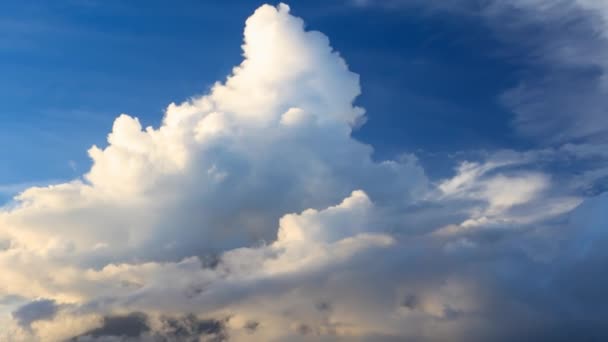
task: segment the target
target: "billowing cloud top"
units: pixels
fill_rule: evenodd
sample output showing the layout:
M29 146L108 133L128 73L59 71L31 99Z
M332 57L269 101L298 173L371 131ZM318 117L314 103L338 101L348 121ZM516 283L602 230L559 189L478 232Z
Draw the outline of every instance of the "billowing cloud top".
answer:
M0 340L17 341L160 341L205 340L258 341L301 340L483 340L552 338L551 330L560 326L590 337L600 336L600 316L608 314L604 306L585 311L590 299L584 295L600 290L598 283L580 286L571 278L592 273L604 263L606 196L585 200L566 191L552 191L552 178L538 170L526 171L529 155L500 156L482 163L462 163L455 177L436 184L429 181L413 155L378 163L371 158L372 148L351 138L351 131L365 122L364 110L352 104L360 92L359 80L321 32L306 31L302 20L291 15L288 5L262 6L245 22L243 61L224 82L215 84L208 94L167 107L161 127L144 129L136 118L123 114L116 119L106 147L88 150L94 164L82 178L61 185L28 188L0 211L0 309L8 314L0 317Z

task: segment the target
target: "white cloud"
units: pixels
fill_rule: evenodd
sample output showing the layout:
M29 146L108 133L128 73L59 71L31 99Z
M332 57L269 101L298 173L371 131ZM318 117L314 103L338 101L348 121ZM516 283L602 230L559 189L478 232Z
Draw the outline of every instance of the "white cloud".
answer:
M500 155L483 163L463 163L454 177L433 186L413 156L378 163L371 159L372 148L351 138L352 129L364 121L363 110L352 104L359 92L359 80L320 32L305 31L303 21L290 15L287 5L263 6L246 21L243 61L223 83L217 83L208 94L168 106L161 127L143 129L137 119L123 114L116 119L106 147L89 150L94 165L81 179L53 186L28 188L0 213L0 298L13 298L0 315L0 341L52 341L78 337L84 341L125 340L115 336L118 322L138 339L155 341L182 334L218 339L227 336L232 340L347 340L376 341L386 339L456 340L520 339L524 336L546 336L547 329L582 320L568 308L586 303L578 291L567 292L577 269L550 262L581 254L577 243L563 242L564 237L595 239L602 222L603 199L589 200L573 217L590 217L589 234L578 234L566 214L580 203L580 198L554 192L549 176L538 170L520 170L535 158L511 153L511 160ZM582 260L603 264L602 255L583 253ZM491 236L494 226L506 222L503 235ZM439 234L447 224L457 234ZM592 321L583 327L595 332ZM563 276L567 281L551 283Z
M179 105L169 104L161 127L143 129L137 119L124 114L115 120L106 148L92 147L89 152L94 164L82 181L29 189L17 198L17 206L0 214L0 221L14 244L43 254L58 253L57 243L68 247L63 257L84 260L99 265L114 260L162 258L172 254L174 259L224 250L274 238L276 222L282 214L311 207L322 208L338 201L360 187L374 195L382 193L382 200L410 200L413 193L424 190L426 181L423 170L415 164L392 162L378 164L371 160L371 148L350 138L351 127L361 121L363 110L351 104L359 92L358 76L348 70L344 61L331 48L326 37L317 32L304 32L301 19L290 16L286 4L276 7L262 6L246 23L244 48L245 59L223 83L217 83L209 94ZM95 246L112 246L105 249Z

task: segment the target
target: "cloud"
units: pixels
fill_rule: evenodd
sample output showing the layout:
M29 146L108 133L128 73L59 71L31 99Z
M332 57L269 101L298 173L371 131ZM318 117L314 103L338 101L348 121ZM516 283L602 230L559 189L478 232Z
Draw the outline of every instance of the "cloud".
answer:
M466 208L469 212L468 218L459 225L449 225L439 231L441 233L450 233L494 226L520 226L538 222L569 212L575 208L581 203L582 199L575 196L560 194L553 194L547 197L546 193L551 187L551 181L549 176L542 172L522 171L512 167L527 163L524 156L520 156L519 160L508 160L492 159L483 163L465 162L458 167L456 175L452 178L438 183L439 197L445 200L455 199L466 200L474 202Z
M132 337L138 337L149 330L146 315L141 313L133 313L123 316L104 317L102 326L94 329L83 334L84 336L75 338L76 341L86 340L88 338L113 337L119 338Z
M15 243L22 243L46 255L69 254L90 265L99 266L115 260L142 259L163 259L170 255L176 260L188 256L215 253L254 242L274 239L276 222L284 213L298 211L311 207L322 208L337 202L357 188L368 188L372 196L382 192L382 199L409 201L416 192L423 191L426 182L423 170L413 162L388 161L380 164L371 161L372 148L352 139L349 132L362 120L363 110L351 104L359 92L358 76L348 70L344 61L331 48L326 37L317 32L304 32L302 20L289 16L287 6L263 6L247 22L243 47L245 59L223 83L217 83L210 93L181 104L169 104L161 127L143 129L137 119L123 114L116 119L106 148L90 148L93 166L83 179L50 187L30 188L17 197L17 207L0 216L0 221Z
M583 0L525 0L503 1L497 0L483 1L467 0L443 1L394 0L354 1L355 6L421 9L446 15L465 16L490 29L490 35L503 43L505 49L499 53L509 55L509 63L520 66L518 85L505 91L500 97L500 101L514 113L513 123L518 132L533 141L551 145L585 141L605 144L608 131L608 122L605 118L607 92L606 80L608 49L608 8L605 1Z
M36 300L22 306L12 313L13 318L19 323L22 327L29 328L32 323L36 321L41 320L47 319L48 320L52 319L57 312L58 308L54 300L40 299L41 300Z
M104 317L102 326L86 332L69 340L71 342L103 342L146 341L200 341L219 342L227 340L225 322L218 320L202 320L191 314L181 317L150 317L143 313L136 312L125 315Z
M542 158L557 159L568 149L578 158L595 158L595 149L576 144L562 150L499 153L480 162L463 162L453 177L433 184L413 156L378 162L371 159L372 148L351 138L352 131L365 122L364 110L352 105L360 90L358 78L320 32L307 31L302 20L291 15L288 5L262 6L246 21L243 46L244 60L225 81L216 83L209 93L167 107L161 126L144 128L137 119L123 113L115 121L106 147L91 147L92 168L79 179L51 186L27 188L0 212L0 294L20 299L11 317L0 319L0 340L31 341L228 340L232 341L379 340L554 340L575 331L581 339L604 336L599 317L607 313L601 297L592 306L584 293L596 293L608 280L599 277L583 286L576 279L589 278L605 266L603 222L605 197L584 198L571 193L571 188L557 189L547 171L530 167Z

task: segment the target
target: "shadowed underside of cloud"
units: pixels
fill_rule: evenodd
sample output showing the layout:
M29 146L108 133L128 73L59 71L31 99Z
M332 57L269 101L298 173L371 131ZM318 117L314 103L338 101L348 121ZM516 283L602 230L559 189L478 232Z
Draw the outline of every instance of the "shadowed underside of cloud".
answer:
M143 129L137 119L124 114L116 119L106 148L90 148L93 167L80 179L54 186L29 188L0 212L0 296L18 301L9 317L0 317L0 340L21 341L224 341L375 341L390 340L457 341L568 340L606 337L602 317L608 317L607 301L601 293L608 283L602 272L607 262L606 195L586 199L569 188L554 187L556 180L544 171L529 167L541 158L556 159L571 150L577 158L595 158L593 148L583 157L579 145L558 150L498 154L482 162L463 162L453 178L431 183L413 155L378 163L371 159L372 148L351 138L351 131L365 122L364 110L352 105L360 91L358 78L320 32L306 31L303 22L290 14L288 5L264 5L247 20L244 33L244 60L224 82L217 83L208 94L168 106L161 127Z
M103 318L102 325L86 332L79 336L70 339L70 342L103 341L138 341L143 340L163 342L178 341L191 341L193 342L202 340L211 342L214 341L221 342L227 339L224 322L216 320L202 320L191 314L181 317L160 317L155 321L151 321L149 317L143 313L135 312L129 314L117 316L107 316Z

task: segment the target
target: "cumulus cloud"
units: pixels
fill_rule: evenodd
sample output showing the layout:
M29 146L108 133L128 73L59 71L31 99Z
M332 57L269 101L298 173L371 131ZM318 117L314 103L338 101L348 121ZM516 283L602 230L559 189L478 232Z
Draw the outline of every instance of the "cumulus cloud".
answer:
M543 170L528 170L532 157L513 153L480 162L463 162L453 177L433 184L413 156L379 162L371 160L372 148L351 138L351 132L365 122L365 111L352 103L360 93L359 80L321 32L307 31L302 20L291 15L288 5L260 6L245 24L242 62L224 82L217 82L207 94L167 107L161 126L143 128L137 119L123 113L115 121L106 147L91 147L92 168L78 180L51 186L27 188L0 212L0 295L13 314L0 319L0 339L12 341L147 341L202 340L216 341L383 340L496 340L555 339L575 330L581 338L604 336L599 322L608 305L587 311L590 299L584 296L607 284L601 277L587 287L578 286L575 278L595 275L607 259L600 249L604 244L605 196L589 199L552 189L553 179Z
M381 193L386 200L410 201L413 194L424 190L426 180L423 171L415 163L394 161L378 164L371 161L372 148L350 138L350 131L363 119L363 110L351 104L359 92L358 76L348 70L344 61L331 48L326 37L317 32L304 32L302 20L289 16L287 6L261 7L247 22L243 47L245 59L224 83L217 83L209 94L178 105L169 104L161 127L143 129L137 119L124 114L116 119L106 148L90 148L93 166L83 179L50 187L31 188L18 195L14 209L0 217L0 221L15 244L23 242L41 253L83 255L91 264L100 265L114 257L163 258L172 253L176 259L211 251L218 252L250 243L274 238L276 222L283 214L312 207L323 208L340 200L357 188L368 188L372 196Z

